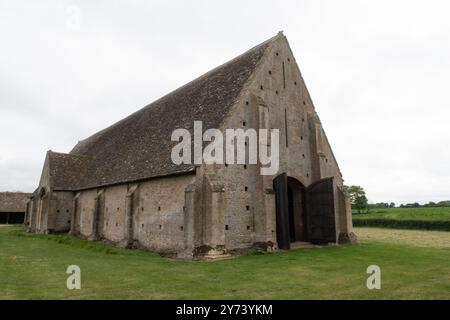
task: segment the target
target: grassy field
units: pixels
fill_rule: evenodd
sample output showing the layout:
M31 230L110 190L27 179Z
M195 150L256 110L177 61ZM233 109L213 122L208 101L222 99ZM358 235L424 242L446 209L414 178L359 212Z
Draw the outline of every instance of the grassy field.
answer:
M353 226L376 227L380 227L402 229L414 229L433 230L450 231L450 207L439 207L437 208L394 208L372 209L368 214L353 214Z
M361 244L351 246L333 246L274 253L252 253L230 260L210 262L168 260L147 252L127 250L65 236L30 235L22 233L22 226L0 227L0 299L250 299L450 299L450 232L433 232L403 231L402 242L383 233L389 231L372 228L356 228L356 232L361 234ZM366 268L373 264L379 265L382 273L382 290L368 290L366 286ZM82 290L67 290L66 285L66 267L75 264L81 268ZM417 246L418 238L426 241L426 246Z

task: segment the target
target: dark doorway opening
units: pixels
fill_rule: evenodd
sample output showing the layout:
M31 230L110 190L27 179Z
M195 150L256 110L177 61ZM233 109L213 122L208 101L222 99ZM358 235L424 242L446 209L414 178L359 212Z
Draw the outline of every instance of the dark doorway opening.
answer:
M288 185L288 214L290 241L291 242L295 242L295 227L294 223L295 223L294 209L294 205L293 196L294 198L292 187L291 189Z
M291 248L291 243L306 242L317 244L336 243L335 219L333 185L333 178L325 178L317 181L306 187L298 180L292 177L288 177L286 173L282 173L273 180L276 204L276 231L278 247L286 250Z
M0 215L0 224L20 224L24 223L24 218L25 214L22 212L1 212Z
M306 218L305 193L305 188L303 184L296 179L291 177L287 177L288 205L289 226L290 236L290 242L304 242L308 241L306 227L307 223Z
M306 191L305 186L299 181L293 177L289 177L285 174L282 174L274 179L274 187L276 195L276 211L277 233L277 240L279 248L284 249L290 249L291 243L298 242L307 242L308 240L307 229L305 193Z

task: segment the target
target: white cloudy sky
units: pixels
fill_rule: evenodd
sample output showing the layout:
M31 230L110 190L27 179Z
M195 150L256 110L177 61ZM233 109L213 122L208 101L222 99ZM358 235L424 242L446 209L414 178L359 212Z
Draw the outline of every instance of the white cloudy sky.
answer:
M40 1L0 0L0 190L33 191L37 185L46 151L68 152L80 140L124 117L159 97L283 30L289 40L337 158L347 184L357 184L365 187L370 201L420 202L450 199L450 25L448 1L317 1L230 1L141 1L44 0ZM79 7L81 14L80 29L71 28L70 11Z

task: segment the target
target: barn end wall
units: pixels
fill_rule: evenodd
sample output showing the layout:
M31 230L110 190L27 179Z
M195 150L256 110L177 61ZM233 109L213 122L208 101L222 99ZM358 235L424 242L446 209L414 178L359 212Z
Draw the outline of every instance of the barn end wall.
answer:
M254 246L276 246L276 222L275 199L273 188L273 179L282 172L297 179L306 186L322 178L333 177L335 188L336 243L340 233L351 233L351 212L348 205L348 197L342 189L343 181L340 171L294 57L284 36L274 41L266 53L263 61L236 103L231 113L222 126L222 132L229 128L253 129L279 129L280 138L279 142L280 160L278 173L271 176L262 176L258 165L247 165L231 164L227 166L221 165L203 165L203 170L206 175L220 181L224 188L222 195L224 206L223 210L224 246L229 250L247 248Z

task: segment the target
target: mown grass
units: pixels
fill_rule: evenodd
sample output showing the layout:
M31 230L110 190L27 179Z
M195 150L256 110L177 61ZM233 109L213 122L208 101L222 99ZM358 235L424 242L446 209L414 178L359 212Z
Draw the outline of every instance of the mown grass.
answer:
M450 259L450 245L422 248L413 245L362 239L360 245L334 246L274 253L252 253L230 260L213 262L193 261L175 261L162 258L158 255L136 250L132 251L94 242L85 241L71 237L54 235L47 236L23 234L21 226L0 228L0 299L7 299L450 299L450 285L449 263ZM373 264L380 265L382 272L382 290L368 290L366 286L366 268ZM77 265L81 268L82 290L67 290L65 269L70 265Z
M353 214L353 222L354 226L371 227L379 227L401 229L410 229L433 230L450 231L450 207L440 207L432 208L394 208L372 209L369 213L361 214Z

